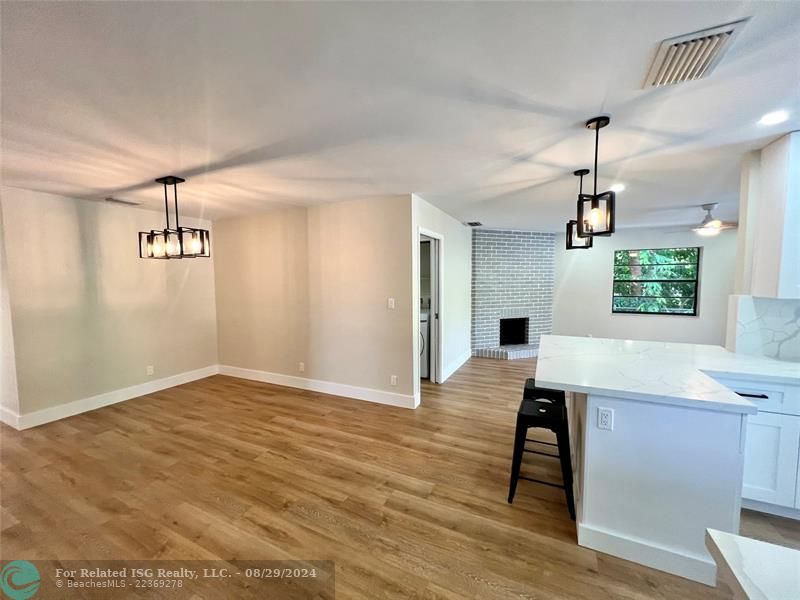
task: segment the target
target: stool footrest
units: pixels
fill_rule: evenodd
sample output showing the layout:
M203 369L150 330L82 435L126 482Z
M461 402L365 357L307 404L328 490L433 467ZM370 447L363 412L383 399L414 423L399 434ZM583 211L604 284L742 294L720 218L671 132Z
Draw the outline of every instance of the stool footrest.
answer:
M558 444L549 442L541 441L533 439L526 438L525 442L529 442L541 444L553 446L558 446L556 445Z
M546 456L553 458L560 458L560 455L556 454L547 453L534 450L529 450L531 449L524 448L523 451L524 452L536 454Z
M529 481L538 483L562 489L565 489L565 486L562 484L558 484L525 476L520 475L518 479L523 479Z

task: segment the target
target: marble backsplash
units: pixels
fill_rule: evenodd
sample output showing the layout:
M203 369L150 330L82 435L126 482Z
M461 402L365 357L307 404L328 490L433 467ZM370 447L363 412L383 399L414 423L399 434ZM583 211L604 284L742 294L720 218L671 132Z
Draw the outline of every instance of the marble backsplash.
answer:
M778 299L747 296L732 296L731 301L731 311L735 316L735 329L729 328L728 347L738 353L765 356L787 361L800 361L800 299ZM733 334L736 339L730 339Z

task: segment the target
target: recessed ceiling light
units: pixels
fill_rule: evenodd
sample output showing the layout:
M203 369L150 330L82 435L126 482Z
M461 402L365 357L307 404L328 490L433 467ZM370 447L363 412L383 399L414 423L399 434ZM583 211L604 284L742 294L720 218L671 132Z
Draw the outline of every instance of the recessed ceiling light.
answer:
M758 124L763 125L773 125L781 123L789 119L789 113L784 110L780 110L765 114L758 122Z
M625 185L621 183L615 183L617 184L613 184L610 188L610 190L616 193L617 193L621 192L625 190Z

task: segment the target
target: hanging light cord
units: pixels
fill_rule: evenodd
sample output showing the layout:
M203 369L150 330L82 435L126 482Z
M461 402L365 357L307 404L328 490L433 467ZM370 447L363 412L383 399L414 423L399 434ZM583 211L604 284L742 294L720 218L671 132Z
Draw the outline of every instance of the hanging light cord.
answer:
M597 179L598 159L599 137L599 131L600 129L599 124L596 124L595 130L596 134L595 148L594 159L594 196L597 197Z

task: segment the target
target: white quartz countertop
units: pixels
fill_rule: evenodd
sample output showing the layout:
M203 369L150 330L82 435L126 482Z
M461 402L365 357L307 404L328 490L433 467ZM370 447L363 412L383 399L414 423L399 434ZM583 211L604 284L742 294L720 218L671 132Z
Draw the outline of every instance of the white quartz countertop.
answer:
M706 535L706 546L711 553L718 565L721 578L732 588L735 598L754 600L790 600L800 598L800 551L708 528Z
M541 338L536 371L536 381L538 386L577 392L612 395L622 398L666 403L742 413L756 413L755 406L711 377L717 375L748 379L756 378L774 382L800 385L800 363L730 353L720 346L547 335Z

